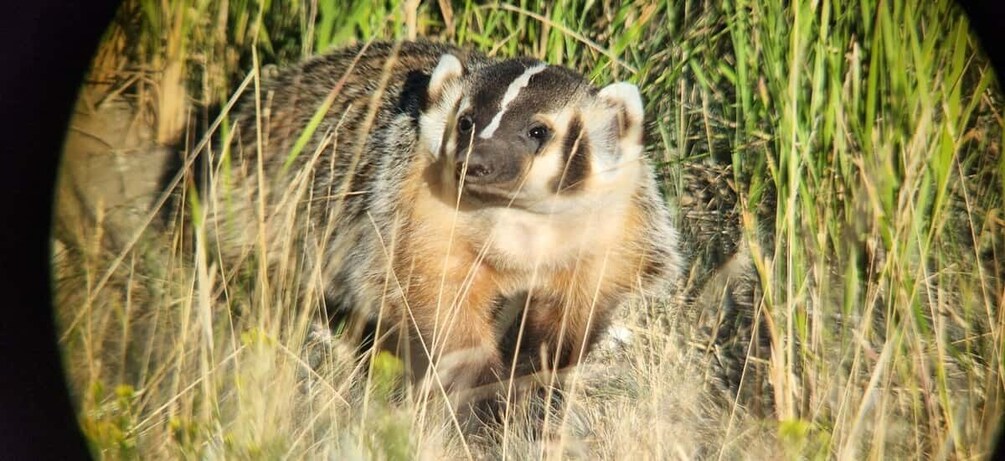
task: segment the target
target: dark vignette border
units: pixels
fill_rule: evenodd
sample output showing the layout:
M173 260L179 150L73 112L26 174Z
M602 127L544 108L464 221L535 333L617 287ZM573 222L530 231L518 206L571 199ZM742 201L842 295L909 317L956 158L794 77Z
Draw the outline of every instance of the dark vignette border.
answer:
M102 33L110 22L118 2L113 0L69 1L5 2L0 23L0 155L3 165L0 169L0 280L3 284L0 299L0 457L7 459L87 459L89 455L70 402L56 341L51 309L49 236L55 175L62 144L77 91Z

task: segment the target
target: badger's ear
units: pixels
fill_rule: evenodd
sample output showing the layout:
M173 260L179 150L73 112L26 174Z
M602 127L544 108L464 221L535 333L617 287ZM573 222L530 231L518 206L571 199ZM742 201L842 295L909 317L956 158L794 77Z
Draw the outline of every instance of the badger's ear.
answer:
M458 58L450 54L443 54L437 65L432 72L429 83L428 92L430 99L437 100L441 94L443 89L452 81L462 76L463 72L463 67Z
M642 98L636 85L625 82L617 82L609 85L601 89L598 94L599 98L617 111L619 137L623 139L629 136L637 137L637 141L641 142L644 115Z

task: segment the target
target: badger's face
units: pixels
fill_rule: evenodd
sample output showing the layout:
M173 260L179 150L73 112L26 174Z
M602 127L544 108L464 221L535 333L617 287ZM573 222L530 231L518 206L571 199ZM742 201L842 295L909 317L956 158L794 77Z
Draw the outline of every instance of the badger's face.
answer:
M525 59L504 61L466 74L456 57L445 55L431 76L428 94L431 102L420 120L420 136L437 159L444 179L457 187L463 199L481 203L554 211L556 205L576 197L602 195L623 182L637 180L642 146L642 103L637 88L627 83L613 84L598 91L579 75L567 69Z

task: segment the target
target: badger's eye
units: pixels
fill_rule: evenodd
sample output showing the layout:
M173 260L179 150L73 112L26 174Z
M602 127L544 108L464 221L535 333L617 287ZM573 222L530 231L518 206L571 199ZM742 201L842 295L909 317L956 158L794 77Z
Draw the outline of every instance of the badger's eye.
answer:
M549 131L547 127L541 125L537 125L528 130L528 136L540 142L545 141L549 135Z
M473 121L470 115L464 115L459 118L458 123L458 128L461 133L468 133L473 127Z

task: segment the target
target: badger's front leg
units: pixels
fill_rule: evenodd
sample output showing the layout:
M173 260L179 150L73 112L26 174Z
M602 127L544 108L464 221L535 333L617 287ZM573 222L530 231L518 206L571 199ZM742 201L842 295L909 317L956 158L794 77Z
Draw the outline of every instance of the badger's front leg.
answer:
M548 421L547 414L558 416L568 410L565 404L563 389L568 390L562 374L576 365L584 358L607 324L617 301L613 296L590 297L586 296L570 296L566 289L558 293L540 293L518 297L515 318L499 339L504 371L503 380L514 380L497 395L505 399L487 400L481 409L482 413L499 417L509 403L522 402L518 407L529 412L525 416L539 423ZM547 429L543 426L533 425L534 430ZM558 422L561 418L550 421Z
M612 297L603 296L598 298L582 296L536 296L531 301L528 308L525 330L525 344L521 345L520 352L523 356L517 359L517 370L522 362L524 370L539 372L544 371L557 371L577 365L584 359L603 331L607 327L612 312L617 303Z
M501 363L492 316L492 310L496 289L489 277L477 272L453 271L442 277L421 277L422 283L412 285L406 298L408 303L405 321L412 323L412 338L410 342L411 367L421 392L434 395L444 393L453 394L493 382L500 377Z
M483 308L487 310L491 306L480 304L463 304L440 310L442 314L435 322L432 339L424 342L429 345L430 365L425 375L425 383L436 389L441 388L448 393L455 393L493 382L498 379L501 368L501 361L490 321L480 312Z

